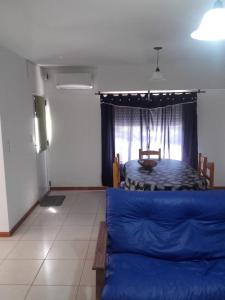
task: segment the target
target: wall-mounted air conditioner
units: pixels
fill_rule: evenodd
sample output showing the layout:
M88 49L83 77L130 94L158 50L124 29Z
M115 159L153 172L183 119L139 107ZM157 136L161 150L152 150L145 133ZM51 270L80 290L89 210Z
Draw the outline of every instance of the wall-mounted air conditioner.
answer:
M92 89L93 87L93 81L92 74L88 73L59 73L57 74L56 83L56 88L61 89Z

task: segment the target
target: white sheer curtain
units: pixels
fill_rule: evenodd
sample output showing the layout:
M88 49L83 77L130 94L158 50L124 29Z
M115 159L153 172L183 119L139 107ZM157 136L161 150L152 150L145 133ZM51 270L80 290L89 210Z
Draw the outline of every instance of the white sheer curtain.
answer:
M138 159L138 152L139 148L145 149L157 150L161 148L163 158L167 158L181 160L182 158L182 104L153 109L152 110L136 108L115 106L115 152L120 153L121 161L124 163L129 160L134 159Z
M121 161L125 162L132 159L136 159L138 156L138 149L141 148L142 135L141 116L141 110L137 108L122 107L116 106L114 107L115 119L115 153L119 153Z

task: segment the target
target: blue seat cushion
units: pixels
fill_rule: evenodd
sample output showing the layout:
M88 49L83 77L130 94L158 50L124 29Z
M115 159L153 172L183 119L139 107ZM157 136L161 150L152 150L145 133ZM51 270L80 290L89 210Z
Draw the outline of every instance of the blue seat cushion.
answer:
M133 253L140 254L161 259L179 261L201 259L225 259L225 191L187 192L131 192L111 189L107 191L107 224L109 240L109 253Z
M108 263L106 275L106 283L102 295L102 300L225 300L225 259L205 261L172 261L162 260L141 255L121 253L122 254L111 254L108 259Z

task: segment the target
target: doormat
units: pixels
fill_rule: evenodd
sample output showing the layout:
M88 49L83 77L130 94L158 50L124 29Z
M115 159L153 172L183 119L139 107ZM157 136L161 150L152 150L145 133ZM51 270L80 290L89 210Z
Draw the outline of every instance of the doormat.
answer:
M52 196L47 196L43 198L40 202L40 206L43 207L60 206L61 206L65 198L65 196L63 195L54 195Z

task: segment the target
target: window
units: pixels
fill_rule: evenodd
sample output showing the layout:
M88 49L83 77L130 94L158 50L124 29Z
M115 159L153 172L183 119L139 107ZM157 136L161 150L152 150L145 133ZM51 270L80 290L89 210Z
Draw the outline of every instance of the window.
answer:
M138 152L139 148L156 150L161 148L163 158L182 160L182 105L174 105L148 110L150 109L144 109L129 107L115 107L115 152L120 154L122 162L125 162L129 160L138 158Z
M40 152L46 150L48 145L47 135L46 118L46 101L44 97L38 96L34 96L35 110L35 132L36 146L37 152Z

